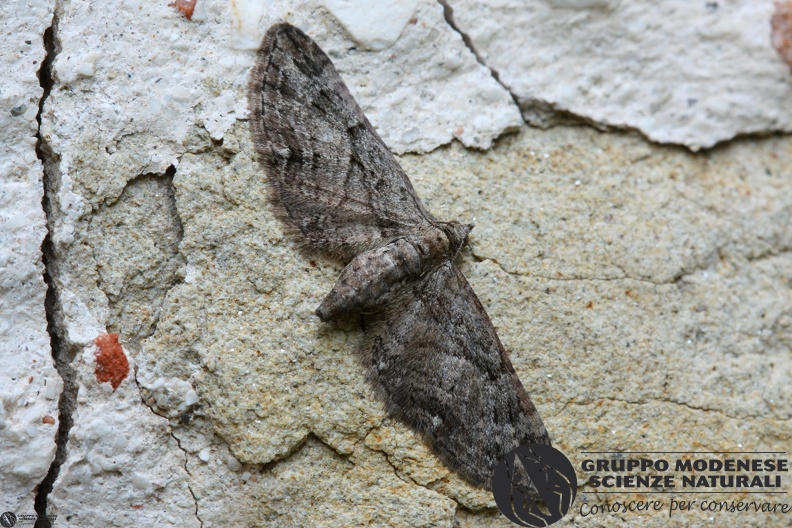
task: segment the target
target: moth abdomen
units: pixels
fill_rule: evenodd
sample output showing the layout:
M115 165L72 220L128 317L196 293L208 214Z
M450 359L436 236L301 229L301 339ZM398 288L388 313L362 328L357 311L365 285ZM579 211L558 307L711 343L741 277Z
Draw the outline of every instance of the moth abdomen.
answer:
M433 226L421 234L402 237L380 247L359 254L347 265L331 291L325 298L315 313L324 321L332 320L344 314L376 312L391 301L396 293L406 284L434 269L451 255L454 249L451 241L443 229Z

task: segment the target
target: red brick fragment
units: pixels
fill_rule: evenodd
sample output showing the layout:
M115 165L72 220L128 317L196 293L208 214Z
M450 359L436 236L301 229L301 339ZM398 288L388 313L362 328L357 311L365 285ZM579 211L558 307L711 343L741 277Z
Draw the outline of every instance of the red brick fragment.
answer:
M194 10L196 6L197 0L174 0L174 2L170 3L169 6L175 7L184 14L187 19L191 20Z
M107 382L111 382L114 392L122 381L128 376L129 370L129 362L118 340L118 334L104 334L94 339L98 350L94 353L96 362L95 373L98 382L102 383Z

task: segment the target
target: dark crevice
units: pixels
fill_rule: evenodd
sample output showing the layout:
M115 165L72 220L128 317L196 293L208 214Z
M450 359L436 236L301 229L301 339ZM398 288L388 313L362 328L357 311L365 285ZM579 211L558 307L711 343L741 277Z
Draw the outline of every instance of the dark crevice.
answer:
M557 125L589 125L601 131L610 130L613 128L563 109L559 108L553 103L539 99L528 99L521 102L517 95L500 79L499 72L488 65L476 49L469 35L463 31L455 22L453 8L449 5L448 0L437 0L443 7L445 22L461 36L465 45L481 65L488 69L495 81L507 91L515 104L520 111L524 121L528 124L541 128L547 128Z
M184 236L184 229L182 220L179 212L175 189L173 183L174 178L176 174L176 169L175 165L170 165L165 172L165 177L168 183L167 190L168 203L175 221L176 235L176 253L171 258L179 260L182 264L186 264L186 259L181 250L181 246ZM152 323L148 337L153 336L156 331L159 321L162 315L162 311L166 299L171 290L178 285L184 283L184 277L176 274L171 279L165 291L162 296L156 315ZM222 145L222 137L219 143Z
M454 17L453 8L449 5L447 0L437 0L443 7L443 11L445 20L453 30L457 32L461 37L465 45L475 57L478 63L487 68L493 78L500 85L508 92L517 107L521 108L519 100L515 94L500 80L499 73L487 64L483 58L475 48L469 35L460 29L455 22Z
M58 406L58 429L56 435L56 452L55 457L44 480L38 486L34 502L34 509L37 515L36 528L50 528L53 524L47 516L48 508L48 497L58 476L60 468L66 458L69 432L72 426L77 394L77 384L71 364L77 351L58 333L62 319L60 301L55 280L57 265L52 237L53 225L52 203L50 198L52 194L58 158L42 136L41 129L42 118L45 102L53 88L53 62L61 47L57 37L58 19L57 11L53 16L52 25L45 30L43 37L46 54L38 74L42 93L36 118L38 126L37 139L35 148L37 156L43 167L43 190L42 207L45 212L48 232L43 241L41 249L44 268L43 276L47 289L45 300L46 318L52 353L56 368L63 381L63 391L60 396Z

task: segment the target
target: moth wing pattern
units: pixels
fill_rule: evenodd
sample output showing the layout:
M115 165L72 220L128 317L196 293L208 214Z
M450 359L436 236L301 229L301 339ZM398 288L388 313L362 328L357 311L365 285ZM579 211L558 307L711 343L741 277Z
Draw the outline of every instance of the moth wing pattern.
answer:
M360 252L376 247L390 239L419 231L434 219L421 203L405 173L367 119L325 53L302 31L286 23L273 25L267 32L257 55L248 86L248 100L254 146L270 180L270 198L287 227L297 231L299 241L308 249L348 261Z
M369 378L391 414L416 430L444 463L470 482L481 487L488 487L494 469L499 460L517 445L550 442L547 432L528 394L523 387L483 306L461 272L449 260L405 292L401 300L374 320L368 349L365 354Z
M453 262L471 226L461 230L457 222L438 222L423 206L402 168L366 118L325 53L303 31L284 23L270 27L263 40L247 85L253 144L267 175L271 203L287 229L304 248L348 262L360 254L415 235L416 243L400 252L351 262L356 284L391 291L371 313L361 314L366 322L366 338L361 354L370 382L391 415L416 430L443 462L472 485L487 488L498 460L519 444L550 443L547 431L513 367L482 304ZM453 245L431 245L428 233L461 233ZM405 273L387 274L397 268Z

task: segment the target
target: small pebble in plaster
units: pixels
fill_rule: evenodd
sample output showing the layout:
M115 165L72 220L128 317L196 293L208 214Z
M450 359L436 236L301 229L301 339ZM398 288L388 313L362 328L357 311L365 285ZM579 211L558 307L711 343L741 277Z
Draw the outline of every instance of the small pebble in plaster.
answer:
M96 338L95 342L97 349L94 354L96 363L95 370L95 375L99 383L111 382L114 392L124 379L128 376L129 368L129 362L118 340L118 334L104 334Z
M151 483L149 479L144 475L140 473L136 472L132 472L130 476L131 483L135 488L144 490L148 488Z
M46 415L42 418L42 423L45 424L52 425L56 423L54 418L52 416Z
M771 19L772 35L772 44L782 58L788 65L792 66L792 0L784 0L775 2L775 11Z
M199 401L199 397L195 391L191 389L190 389L185 396L184 402L188 407L193 405Z
M158 390L163 387L164 387L166 382L164 378L158 378L152 383L148 384L146 388L147 388L152 391Z
M189 101L193 98L193 94L189 89L181 85L177 85L170 90L171 97L176 101L180 102L184 102Z
M102 57L102 53L98 52L91 52L86 55L83 60L84 60L76 69L77 74L86 77L93 77L95 73L95 66L97 61Z
M94 65L91 63L81 63L76 69L77 74L84 77L92 77L94 74Z
M198 453L198 458L202 461L207 463L210 459L211 450L208 447L203 449Z
M181 11L188 20L191 20L196 6L197 0L173 0L175 1L167 5L172 7L176 7L180 11Z
M52 400L56 399L59 395L58 388L56 384L51 382L46 384L44 391L45 398Z
M416 430L443 462L473 486L489 487L495 466L510 450L521 445L550 442L538 413L520 381L480 301L453 262L473 225L437 221L423 206L407 176L360 109L325 53L303 32L288 24L278 24L267 30L250 77L248 95L253 141L259 160L267 172L271 202L289 230L305 248L349 263L315 313L324 322L352 315L362 316L369 336L361 352L371 383L391 414Z
M230 471L237 472L242 469L242 464L234 457L229 455L227 458L226 463L227 466Z

